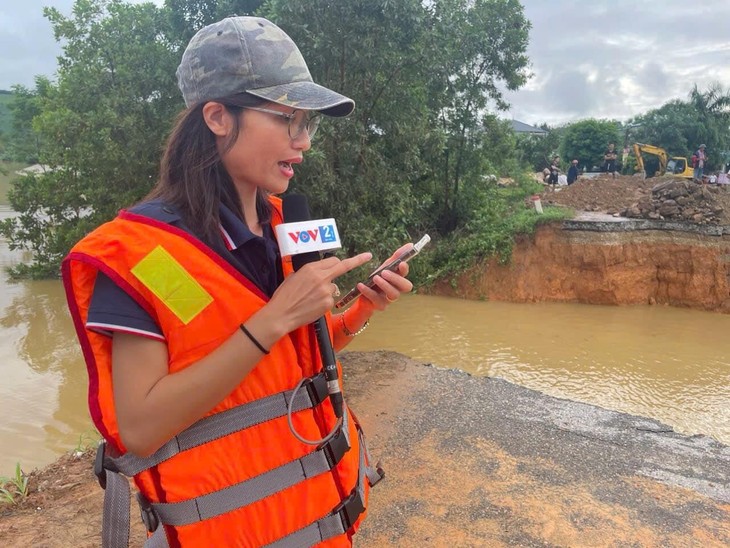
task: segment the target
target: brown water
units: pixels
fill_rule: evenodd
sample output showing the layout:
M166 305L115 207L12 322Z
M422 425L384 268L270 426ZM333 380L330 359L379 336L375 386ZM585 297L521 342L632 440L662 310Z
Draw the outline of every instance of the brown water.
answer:
M404 297L386 313L374 317L370 327L351 344L350 350L390 349L435 365L466 370L476 375L496 376L552 395L660 420L681 432L706 434L730 445L730 316L662 307L610 307L562 304L518 304L470 301L417 295ZM0 475L9 475L18 461L26 471L50 463L60 454L90 442L95 435L86 410L86 373L67 310L60 281L8 283L3 274L0 278L0 457ZM0 249L0 267L20 260L3 245Z
M730 445L730 316L668 307L617 307L554 303L524 304L472 301L416 295L405 298L380 318L349 347L354 350L388 349L401 352L415 359L443 367L461 369L476 375L498 377L557 397L594 404L609 409L655 418L686 434L706 434Z
M80 442L89 443L89 436L97 437L86 411L86 375L60 281L40 281L13 283L8 281L4 269L22 260L29 260L28 255L18 251L10 252L5 242L0 243L0 476L9 476L18 461L25 471L50 463L59 455L77 446ZM0 206L0 218L6 218L12 214L7 207Z

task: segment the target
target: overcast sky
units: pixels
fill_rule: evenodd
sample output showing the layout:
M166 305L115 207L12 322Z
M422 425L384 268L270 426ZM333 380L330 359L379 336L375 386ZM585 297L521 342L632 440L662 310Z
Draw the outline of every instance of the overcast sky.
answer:
M687 0L523 0L526 16L532 23L528 52L533 76L522 90L506 93L512 109L504 115L531 124L545 122L554 125L591 117L623 120L657 107L674 98L685 99L695 82L702 89L715 80L726 89L730 88L730 0L705 0L698 2ZM7 89L15 83L33 87L33 76L40 74L53 77L60 48L54 41L50 24L42 15L42 6L53 6L69 16L73 0L1 0L0 13L0 89Z
M592 117L624 120L658 107L672 99L686 99L695 82L702 91L713 81L717 81L727 90L730 86L730 0L544 0L522 0L526 16L532 23L528 50L533 78L520 90L506 95L512 107L508 114L513 118L532 124L543 122L554 124Z

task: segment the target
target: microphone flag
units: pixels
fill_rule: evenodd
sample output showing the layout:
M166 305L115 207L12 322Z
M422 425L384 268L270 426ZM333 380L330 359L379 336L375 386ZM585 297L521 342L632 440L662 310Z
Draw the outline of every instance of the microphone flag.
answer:
M322 219L285 223L276 226L276 233L280 251L282 257L304 253L324 251L341 248L342 245L334 218L328 219Z

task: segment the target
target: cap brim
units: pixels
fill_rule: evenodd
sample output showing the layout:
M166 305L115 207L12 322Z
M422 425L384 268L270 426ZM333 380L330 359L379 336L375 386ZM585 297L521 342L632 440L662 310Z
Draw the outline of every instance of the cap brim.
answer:
M265 88L251 89L245 90L249 94L280 104L303 110L314 110L326 115L336 117L348 116L355 108L354 101L340 94L313 82L304 81L302 82L294 82Z

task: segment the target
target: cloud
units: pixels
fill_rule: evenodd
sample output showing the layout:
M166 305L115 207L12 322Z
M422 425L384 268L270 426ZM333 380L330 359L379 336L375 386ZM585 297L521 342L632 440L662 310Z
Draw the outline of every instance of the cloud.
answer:
M504 93L511 106L507 115L525 122L535 124L545 122L556 125L590 117L624 120L658 107L672 99L686 99L695 82L701 90L714 81L730 89L730 26L730 3L726 0L705 0L700 4L683 0L550 0L522 0L526 16L532 24L528 54L534 76L522 90ZM71 14L73 0L5 0L0 8L0 51L11 53L0 58L0 89L8 89L13 83L33 87L35 75L55 76L57 58L62 48L54 40L50 23L42 15L43 5L51 5L67 16ZM154 0L160 6L164 0Z
M8 89L16 83L33 88L35 75L44 75L53 77L56 69L56 58L61 52L60 47L55 41L50 23L43 15L43 7L49 3L44 0L25 0L17 2L5 2L0 11L0 51L7 52L0 61L0 89ZM52 5L64 13L69 13L74 0L56 0Z
M13 85L18 84L33 88L36 75L41 75L54 78L57 66L57 57L62 54L61 44L55 41L51 24L43 15L43 8L46 6L55 8L66 16L71 17L74 0L3 0L0 10L0 51L4 52L0 60L0 89L8 90ZM131 0L130 3L141 3L146 0ZM165 0L153 0L158 6Z
M714 81L730 89L730 42L726 22L730 20L730 3L725 0L707 0L700 5L679 0L646 0L642 2L623 0L585 2L574 0L523 0L526 16L533 24L528 51L535 77L524 89L504 94L511 105L509 116L530 123L546 122L556 125L590 117L624 120L658 107L672 99L686 99L695 82L701 90Z

